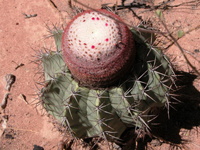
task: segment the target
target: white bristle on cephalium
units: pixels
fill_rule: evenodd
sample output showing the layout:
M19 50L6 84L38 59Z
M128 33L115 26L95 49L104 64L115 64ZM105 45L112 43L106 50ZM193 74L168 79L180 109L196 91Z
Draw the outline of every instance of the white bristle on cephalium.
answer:
M118 25L115 20L97 12L91 12L80 16L74 20L69 29L68 36L68 46L71 51L78 57L91 61L96 60L96 58L104 58L109 56L109 54L113 54L114 53L116 44L120 41L121 37L120 37Z

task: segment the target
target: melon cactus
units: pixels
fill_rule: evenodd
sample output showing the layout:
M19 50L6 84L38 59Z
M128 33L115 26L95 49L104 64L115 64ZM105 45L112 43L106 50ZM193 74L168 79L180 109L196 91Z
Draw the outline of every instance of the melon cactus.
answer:
M57 47L57 51L49 51L45 50L41 51L40 57L45 77L45 86L41 89L40 100L46 111L60 121L72 135L78 138L101 137L110 141L119 140L122 135L127 128L132 127L135 129L149 130L149 123L153 116L152 112L157 108L168 107L174 81L174 75L172 67L169 60L160 50L145 42L145 38L139 33L132 29L129 29L117 15L105 10L89 10L78 14L67 26L64 31L60 29L55 29L50 31L55 40Z

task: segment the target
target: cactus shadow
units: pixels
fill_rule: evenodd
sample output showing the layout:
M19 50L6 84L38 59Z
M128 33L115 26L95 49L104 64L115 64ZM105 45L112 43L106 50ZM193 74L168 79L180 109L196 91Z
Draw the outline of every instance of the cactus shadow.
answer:
M171 106L169 110L169 116L168 114L168 110L166 109L160 110L159 115L158 117L151 122L150 126L152 135L146 135L146 136L142 138L136 139L135 133L130 129L126 134L127 135L125 136L130 138L126 138L126 145L121 147L123 148L121 149L135 149L142 150L146 149L150 146L151 147L159 146L163 144L164 143L166 143L173 147L186 147L186 144L190 142L190 139L186 140L184 138L181 134L182 130L184 129L189 131L194 128L200 125L200 92L193 86L193 82L197 77L198 76L185 72L178 72L177 70L176 74L178 79L176 84L178 85L176 86L182 87L177 91L174 93L178 95L177 97L178 101L176 100L172 100L171 102ZM154 140L158 141L157 145L153 142Z
M176 98L181 102L178 102L173 100L170 102L172 102L171 106L172 106L169 111L170 119L167 114L167 110L162 110L158 118L153 122L155 123L161 123L157 125L158 126L152 125L151 127L153 135L157 137L163 141L166 142L176 145L182 145L190 141L184 141L180 134L181 130L181 129L185 129L190 130L200 125L200 92L193 86L193 82L197 77L197 76L184 72L175 72L178 76L177 84L178 86L182 86L183 87L174 94L180 95Z
M193 75L189 73L183 72L176 72L178 78L177 83L178 86L183 87L174 94L178 94L177 100L178 98L179 102L172 100L171 108L169 110L169 114L170 118L168 117L166 109L161 111L158 118L153 121L151 127L152 133L154 137L161 140L165 143L170 143L170 145L175 146L180 145L178 146L183 146L187 143L188 143L190 139L186 140L184 140L180 133L181 133L181 129L191 130L192 129L200 125L200 93L193 85L193 81L198 77L195 75ZM158 126L153 124L158 123Z

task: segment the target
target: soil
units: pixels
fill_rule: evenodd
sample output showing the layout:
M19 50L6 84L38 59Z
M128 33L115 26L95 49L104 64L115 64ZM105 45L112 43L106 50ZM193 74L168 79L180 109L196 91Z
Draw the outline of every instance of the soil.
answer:
M166 30L157 16L155 10L158 9L162 11L162 20L168 29L170 33L176 40L172 40L169 35L164 37L160 34L157 34L157 39L153 44L160 46L165 54L170 58L178 76L177 86L183 87L175 94L178 94L178 101L172 101L169 113L165 110L162 110L158 118L152 122L151 127L152 137L147 136L135 142L133 138L129 138L128 145L132 149L163 149L200 149L200 139L198 136L200 121L200 74L199 76L200 68L200 16L200 0L136 0L78 0L85 5L68 0L28 0L24 1L20 0L12 0L10 1L2 0L0 4L0 79L0 103L3 99L5 94L9 92L7 103L4 109L0 109L0 150L18 150L31 149L38 150L42 149L49 150L63 149L60 147L72 144L71 148L75 150L78 149L90 149L82 140L74 141L67 134L63 135L64 129L39 106L36 105L37 99L37 88L35 84L38 80L36 65L33 63L35 52L43 46L55 48L51 39L44 40L48 34L47 25L51 27L54 25L65 26L71 19L77 13L83 9L98 9L102 7L111 10L121 16L125 22L131 26L145 25L162 32L166 32ZM5 77L7 73L15 76L15 80L11 87L10 91L5 89L6 85ZM103 140L97 145L102 149L109 149ZM178 33L183 32L182 36L178 37ZM182 48L178 48L177 41ZM114 145L114 150L118 145Z

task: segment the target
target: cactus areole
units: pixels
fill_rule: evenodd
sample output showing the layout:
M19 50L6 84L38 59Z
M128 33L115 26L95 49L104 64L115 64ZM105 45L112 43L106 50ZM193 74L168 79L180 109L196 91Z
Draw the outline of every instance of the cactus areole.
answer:
M121 19L116 15L112 13L105 10L99 10L95 11L89 10L78 14L67 26L64 31L62 38L62 42L63 56L66 63L71 73L73 78L82 86L98 88L107 87L114 84L121 78L125 76L133 65L135 53L134 46L134 41L132 35L132 33L127 26L123 24Z

